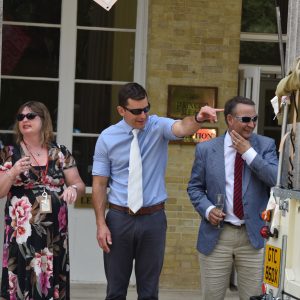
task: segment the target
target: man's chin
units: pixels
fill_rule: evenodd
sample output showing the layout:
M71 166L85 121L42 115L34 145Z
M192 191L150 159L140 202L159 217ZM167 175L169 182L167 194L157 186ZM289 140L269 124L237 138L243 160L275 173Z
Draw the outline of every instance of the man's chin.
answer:
M136 123L136 128L139 129L143 129L145 127L145 123Z
M243 133L242 136L244 139L249 139L251 136L253 132L245 132L247 133Z

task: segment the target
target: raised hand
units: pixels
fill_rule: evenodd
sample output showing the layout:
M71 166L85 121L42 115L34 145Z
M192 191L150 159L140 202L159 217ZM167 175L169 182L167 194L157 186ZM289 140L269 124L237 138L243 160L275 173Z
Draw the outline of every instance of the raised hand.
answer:
M211 123L215 123L218 121L217 114L218 112L222 112L225 110L223 109L217 108L213 108L207 105L202 107L201 108L197 115L196 116L197 121L199 122L203 122L207 121Z

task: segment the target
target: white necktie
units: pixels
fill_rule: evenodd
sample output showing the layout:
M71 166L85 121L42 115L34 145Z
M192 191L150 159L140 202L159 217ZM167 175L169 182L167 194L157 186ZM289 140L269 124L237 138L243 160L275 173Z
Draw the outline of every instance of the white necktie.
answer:
M128 207L135 213L142 207L143 203L143 196L142 173L142 163L139 145L137 136L139 131L137 128L132 130L133 135L133 139L131 143L130 151L129 166L128 191Z

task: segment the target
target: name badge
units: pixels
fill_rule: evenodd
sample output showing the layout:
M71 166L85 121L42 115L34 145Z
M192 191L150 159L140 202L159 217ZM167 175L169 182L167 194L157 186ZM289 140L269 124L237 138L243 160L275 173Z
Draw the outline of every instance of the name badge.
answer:
M44 191L41 196L38 196L37 198L39 202L40 206L40 213L52 213L52 209L51 196L47 194L45 190Z

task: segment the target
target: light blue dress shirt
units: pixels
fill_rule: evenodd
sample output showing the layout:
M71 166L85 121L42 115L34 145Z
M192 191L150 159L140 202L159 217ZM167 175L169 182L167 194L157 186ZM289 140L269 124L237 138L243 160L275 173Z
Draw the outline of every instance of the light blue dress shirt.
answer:
M176 121L172 119L150 115L144 128L139 131L138 136L139 145L141 153L143 168L143 206L145 207L157 204L166 200L167 196L165 185L165 174L168 152L168 141L180 139L172 133L172 126ZM127 192L129 168L129 159L130 147L133 136L131 132L133 128L126 123L124 119L116 124L111 126L103 131L98 138L95 149L92 174L95 176L102 176L109 177L109 185L108 202L127 207Z

